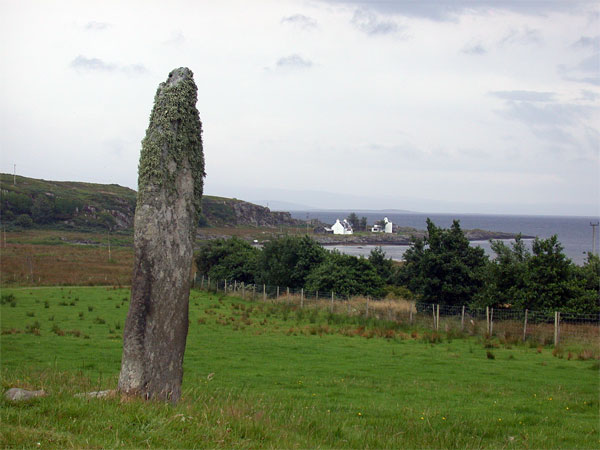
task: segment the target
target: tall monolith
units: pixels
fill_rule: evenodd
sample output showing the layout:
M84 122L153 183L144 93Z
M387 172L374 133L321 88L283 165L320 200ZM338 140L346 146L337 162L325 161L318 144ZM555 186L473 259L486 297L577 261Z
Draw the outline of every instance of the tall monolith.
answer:
M192 72L186 68L172 70L165 82L160 84L156 93L149 125L143 140L138 171L138 192L134 223L134 242L135 254L130 305L124 329L122 363L118 386L122 394L177 402L180 397L183 372L183 361L188 329L188 305L193 255L193 245L203 189L204 167L201 123L196 105L197 91Z

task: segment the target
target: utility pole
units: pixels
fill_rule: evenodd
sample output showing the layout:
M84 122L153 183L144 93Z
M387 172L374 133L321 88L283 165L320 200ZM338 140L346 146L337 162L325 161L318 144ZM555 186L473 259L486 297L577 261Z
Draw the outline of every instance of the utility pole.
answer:
M593 233L592 240L592 254L597 254L596 247L596 227L599 226L599 222L597 221L596 223L590 222L590 226L592 226Z

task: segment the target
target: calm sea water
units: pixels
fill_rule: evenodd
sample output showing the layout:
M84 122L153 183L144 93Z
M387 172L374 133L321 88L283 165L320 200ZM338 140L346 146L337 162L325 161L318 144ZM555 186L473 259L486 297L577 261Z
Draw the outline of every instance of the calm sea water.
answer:
M364 213L355 211L359 217L367 217L369 225L385 216L395 224L420 229L426 229L426 219L430 218L437 226L448 228L454 219L459 220L462 229L478 229L516 233L543 238L547 238L556 234L564 248L565 254L577 264L583 264L586 258L586 253L592 251L592 240L593 234L591 222L595 223L599 222L599 217L549 216L486 215L470 214L433 214L411 213ZM345 212L338 212L292 211L292 216L299 219L314 218L326 223L333 224L337 218L342 219L347 217L351 211ZM340 252L356 255L368 255L375 246L338 246ZM400 260L407 246L383 246L384 252L393 259ZM478 245L484 248L488 254L492 254L489 242L485 241L473 241L471 245ZM596 249L598 249L600 237L600 227L596 227Z

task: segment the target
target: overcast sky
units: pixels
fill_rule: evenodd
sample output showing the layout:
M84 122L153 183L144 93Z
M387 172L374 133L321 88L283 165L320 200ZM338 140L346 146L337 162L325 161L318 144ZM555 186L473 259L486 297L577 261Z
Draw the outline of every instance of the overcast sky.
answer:
M374 209L392 208L431 212L598 215L600 210L600 1L563 0L397 1L326 0L188 1L0 1L1 80L0 87L0 170L29 177L119 184L136 188L138 159L156 88L174 67L187 66L195 73L206 160L206 193L249 200L282 201L323 208Z

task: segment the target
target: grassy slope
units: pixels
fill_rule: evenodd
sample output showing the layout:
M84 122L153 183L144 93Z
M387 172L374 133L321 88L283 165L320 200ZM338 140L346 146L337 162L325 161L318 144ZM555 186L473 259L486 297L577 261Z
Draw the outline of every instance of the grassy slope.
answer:
M599 447L598 378L597 362L557 359L549 351L521 347L493 349L495 359L488 359L481 343L471 338L433 344L399 333L395 339L348 337L334 331L356 328L341 316L328 325L325 314L299 317L297 312L194 291L190 304L190 330L185 362L184 397L178 406L137 402L120 403L118 399L90 400L72 398L74 392L115 387L120 364L122 327L126 313L129 291L109 288L62 288L3 289L2 295L15 294L15 306L2 304L2 386L44 387L51 396L24 404L0 403L3 424L0 445L46 448L81 447L303 447L572 448ZM40 336L26 333L6 334L9 329L23 330L37 321L41 324ZM67 333L63 337L51 331L53 326Z
M32 196L49 192L58 197L76 198L86 202L94 201L102 197L103 194L110 195L122 198L128 201L135 201L136 196L136 192L132 189L115 184L104 184L68 181L54 181L16 176L16 183L13 185L13 176L9 174L0 174L0 181L3 189Z
M9 174L0 174L0 188L6 191L25 195L33 199L39 196L44 196L48 193L53 194L55 199L66 199L76 201L80 207L91 206L99 211L108 210L117 210L124 214L132 217L135 209L136 197L136 191L129 188L114 184L102 184L79 182L70 182L51 181L18 176L16 178L16 184L13 184L13 176ZM244 220L237 218L233 206L237 203L248 203L237 199L205 195L202 199L202 213L206 220L208 226L230 226ZM77 225L82 226L86 225L93 226L99 225L88 217ZM52 225L62 225L63 217L60 221Z

